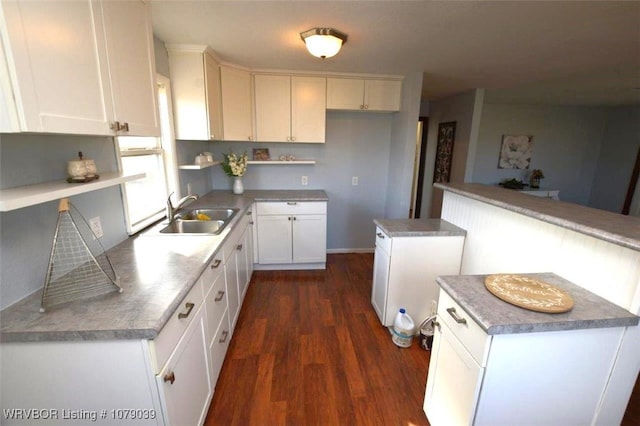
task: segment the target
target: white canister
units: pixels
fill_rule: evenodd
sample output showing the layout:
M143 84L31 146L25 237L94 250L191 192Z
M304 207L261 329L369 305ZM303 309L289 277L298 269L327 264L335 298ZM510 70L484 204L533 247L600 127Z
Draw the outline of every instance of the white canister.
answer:
M90 159L85 159L86 177L95 177L97 174L97 168L94 160Z
M68 174L71 178L78 179L83 178L87 175L87 171L86 164L84 160L72 160L68 161L67 170Z

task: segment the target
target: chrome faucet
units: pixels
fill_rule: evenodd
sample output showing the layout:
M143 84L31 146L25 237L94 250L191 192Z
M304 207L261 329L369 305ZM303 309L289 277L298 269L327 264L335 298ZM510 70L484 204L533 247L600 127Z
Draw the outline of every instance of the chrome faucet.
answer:
M189 195L184 197L178 201L176 206L174 207L171 201L172 192L167 199L166 212L167 219L170 223L174 220L174 216L176 212L186 204L191 201L198 200L198 195L196 194Z

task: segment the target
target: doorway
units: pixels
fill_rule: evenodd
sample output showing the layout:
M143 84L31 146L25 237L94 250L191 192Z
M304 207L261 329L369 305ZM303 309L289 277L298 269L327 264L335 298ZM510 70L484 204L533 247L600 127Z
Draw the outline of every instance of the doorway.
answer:
M422 116L419 119L417 126L416 142L414 158L414 165L412 191L411 206L409 214L409 218L421 218L421 213L422 199L424 180L425 166L425 162L427 143L428 117Z
M634 167L632 173L622 211L622 214L640 217L640 147L639 147Z

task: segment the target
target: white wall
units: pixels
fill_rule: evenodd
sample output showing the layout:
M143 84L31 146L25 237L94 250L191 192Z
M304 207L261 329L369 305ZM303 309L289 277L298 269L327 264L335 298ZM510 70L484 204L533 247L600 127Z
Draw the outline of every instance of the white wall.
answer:
M622 212L627 190L640 144L640 106L628 106L624 107L608 108L606 112L606 127L601 146L600 155L592 186L589 202L591 207L617 212Z

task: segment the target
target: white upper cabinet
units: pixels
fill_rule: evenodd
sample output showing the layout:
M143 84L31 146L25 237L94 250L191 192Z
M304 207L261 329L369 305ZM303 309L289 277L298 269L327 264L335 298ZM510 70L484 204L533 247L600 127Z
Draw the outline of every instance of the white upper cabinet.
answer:
M359 110L389 112L400 111L402 81L395 79L370 79L348 78L327 78L327 109L342 110Z
M113 103L113 120L121 125L119 135L160 136L160 130L157 106L156 74L153 39L149 6L141 1L114 1L107 0L100 2L102 13L109 71L111 79L111 99Z
M326 113L326 78L322 77L291 76L285 75L259 75L254 75L256 126L256 140L263 142L302 142L325 143Z
M224 140L241 141L250 141L254 140L253 133L253 119L251 75L249 71L242 69L224 65L220 67L223 129L224 133Z
M167 45L172 86L176 139L187 140L223 140L222 117L220 98L220 74L219 65L206 46L180 45Z
M159 135L159 128L156 104L155 75L155 60L153 54L153 41L148 6L141 2L102 2L85 0L68 2L34 1L3 1L0 5L0 85L4 94L0 97L0 131L110 135Z

